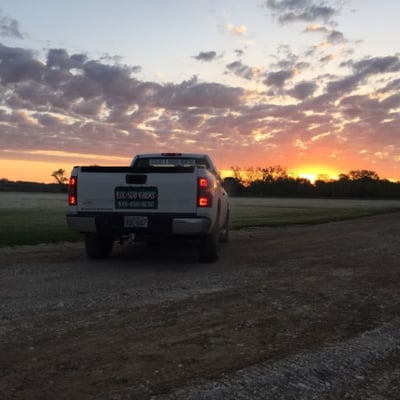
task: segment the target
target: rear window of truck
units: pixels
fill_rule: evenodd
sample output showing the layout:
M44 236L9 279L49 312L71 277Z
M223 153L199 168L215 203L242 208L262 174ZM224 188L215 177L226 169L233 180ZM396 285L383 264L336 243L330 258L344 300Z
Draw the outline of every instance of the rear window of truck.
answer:
M189 158L185 158L179 157L180 158L166 157L156 157L154 158L140 158L135 161L134 167L143 168L148 168L150 167L159 168L166 167L164 168L183 167L192 167L196 166L205 168L209 169L208 163L207 163L206 159Z

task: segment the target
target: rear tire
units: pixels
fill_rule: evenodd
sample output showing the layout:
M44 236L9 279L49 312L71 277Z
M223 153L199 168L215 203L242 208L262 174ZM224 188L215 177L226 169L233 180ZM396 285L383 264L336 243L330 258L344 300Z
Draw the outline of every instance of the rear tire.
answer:
M219 230L217 224L212 233L202 238L198 248L199 250L199 257L200 261L205 262L215 262L218 260L219 246L218 244L219 240Z
M229 238L229 211L227 211L226 217L224 223L224 224L220 230L219 239L220 243L224 243L228 242Z
M88 258L95 260L96 259L104 259L109 257L112 251L113 247L114 241L113 237L105 236L100 235L91 233L85 233L85 247Z

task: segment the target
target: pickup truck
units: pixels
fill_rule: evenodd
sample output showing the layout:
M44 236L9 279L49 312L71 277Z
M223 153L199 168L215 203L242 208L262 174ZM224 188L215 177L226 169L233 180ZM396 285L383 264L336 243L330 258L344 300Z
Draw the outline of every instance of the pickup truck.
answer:
M86 254L90 259L102 259L110 256L115 241L122 243L126 241L157 241L169 238L191 240L197 245L200 261L215 262L218 258L219 242L228 240L229 232L229 200L221 179L208 155L187 153L136 154L130 166L77 166L73 167L68 186L68 209L66 217L68 228L84 234Z

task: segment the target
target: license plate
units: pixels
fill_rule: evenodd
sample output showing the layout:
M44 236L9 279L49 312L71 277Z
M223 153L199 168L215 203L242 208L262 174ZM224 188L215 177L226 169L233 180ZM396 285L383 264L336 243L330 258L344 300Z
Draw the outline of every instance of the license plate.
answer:
M158 192L157 187L115 187L115 209L157 209L158 205Z
M132 227L141 228L147 228L148 226L148 217L146 216L124 216L124 227L128 228Z

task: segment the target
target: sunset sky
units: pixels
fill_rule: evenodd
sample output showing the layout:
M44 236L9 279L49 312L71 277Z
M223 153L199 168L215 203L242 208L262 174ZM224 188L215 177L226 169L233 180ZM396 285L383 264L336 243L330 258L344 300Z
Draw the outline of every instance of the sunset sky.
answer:
M202 152L211 154L219 170L229 170L231 166L245 167L263 167L279 165L298 175L309 176L318 173L333 176L356 169L372 169L382 178L400 180L400 1L395 0L95 0L0 0L0 179L52 182L51 172L63 168L69 173L73 165L127 165L135 153L169 151Z

